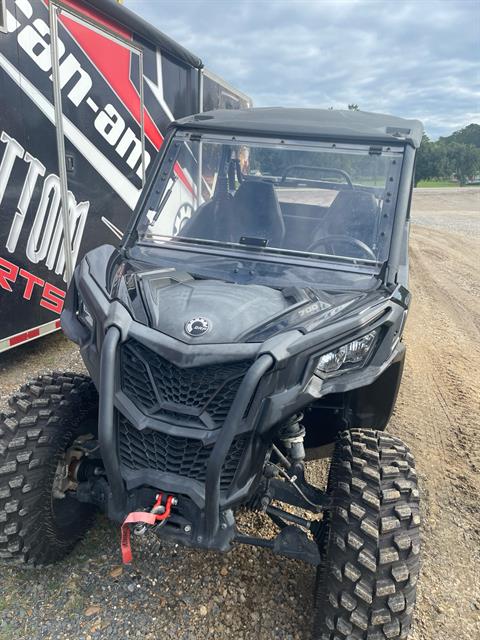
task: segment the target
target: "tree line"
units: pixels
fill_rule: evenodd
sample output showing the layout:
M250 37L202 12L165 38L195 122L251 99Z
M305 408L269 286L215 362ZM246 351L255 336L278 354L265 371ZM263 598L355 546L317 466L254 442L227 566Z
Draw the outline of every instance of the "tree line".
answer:
M455 178L461 184L465 184L472 179L477 179L480 172L480 125L472 123L446 137L440 137L438 141L431 141L427 134L423 135L422 142L417 156L415 176L415 185L424 180L435 180ZM353 103L348 105L348 110L359 111L359 104Z
M480 173L480 125L473 123L446 137L440 137L438 141L431 141L425 133L417 156L415 178L415 184L422 180L449 179L453 177L461 184L465 184Z

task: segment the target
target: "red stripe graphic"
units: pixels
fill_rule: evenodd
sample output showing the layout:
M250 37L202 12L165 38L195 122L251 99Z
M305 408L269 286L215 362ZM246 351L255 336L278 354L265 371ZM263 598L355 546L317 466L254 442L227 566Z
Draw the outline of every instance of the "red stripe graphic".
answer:
M23 342L40 336L40 331L38 328L18 334L10 339L9 343L12 347Z

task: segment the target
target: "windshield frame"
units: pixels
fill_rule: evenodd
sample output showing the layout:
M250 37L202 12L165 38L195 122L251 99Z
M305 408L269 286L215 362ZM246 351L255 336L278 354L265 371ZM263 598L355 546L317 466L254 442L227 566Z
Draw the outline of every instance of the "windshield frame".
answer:
M399 140L398 144L373 144L366 140L362 142L338 138L337 142L323 140L278 138L267 135L234 135L227 133L178 129L173 128L157 158L148 187L143 191L130 227L125 239L124 248L137 244L151 248L180 250L214 254L226 257L263 260L314 268L340 268L345 271L358 272L359 267L364 274L384 274L391 255L395 231L398 226L397 213L397 203L401 192L405 190L405 158L409 147ZM366 150L371 155L389 154L399 160L394 187L389 195L390 211L393 218L388 246L388 255L385 261L317 253L309 255L303 252L271 247L247 246L234 243L157 234L152 234L152 238L166 240L160 244L141 237L138 231L141 222L147 211L159 206L165 196L178 154L183 142L213 142L243 145L255 144L264 146L306 149L365 155ZM412 180L407 177L409 187Z

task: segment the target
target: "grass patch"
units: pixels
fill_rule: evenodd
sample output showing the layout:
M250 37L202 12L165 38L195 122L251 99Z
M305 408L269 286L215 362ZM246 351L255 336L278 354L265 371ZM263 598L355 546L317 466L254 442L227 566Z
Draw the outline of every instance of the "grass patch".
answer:
M458 187L463 186L459 182L447 180L423 180L418 182L417 188L441 188Z

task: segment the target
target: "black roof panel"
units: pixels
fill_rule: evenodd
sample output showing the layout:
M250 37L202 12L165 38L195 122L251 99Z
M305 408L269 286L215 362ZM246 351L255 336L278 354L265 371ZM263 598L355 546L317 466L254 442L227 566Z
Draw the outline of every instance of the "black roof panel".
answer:
M391 144L397 142L406 142L417 148L421 144L423 129L421 121L361 111L294 108L258 108L235 110L216 110L184 118L174 123L181 128L218 132L234 132L245 135L270 135L288 138L335 140L344 139L350 141Z

